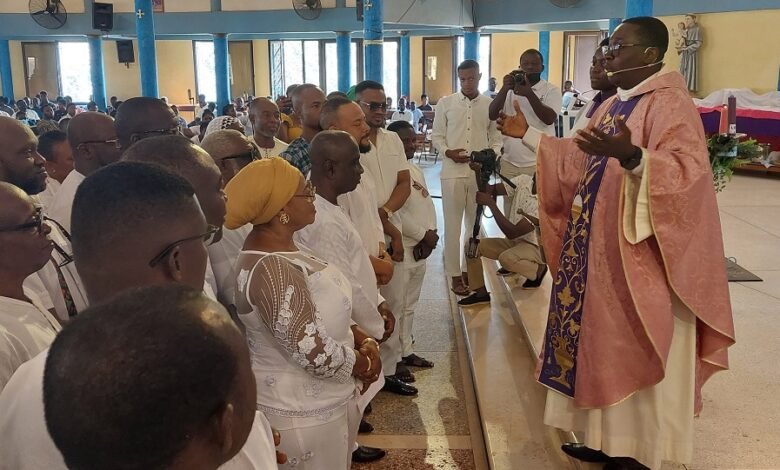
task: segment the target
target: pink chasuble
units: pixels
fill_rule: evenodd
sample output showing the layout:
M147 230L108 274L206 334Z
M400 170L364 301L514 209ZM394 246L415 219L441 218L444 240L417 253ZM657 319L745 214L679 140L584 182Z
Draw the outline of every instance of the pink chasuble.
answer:
M735 341L724 259L720 224L702 123L678 72L661 75L645 83L635 92L636 101L619 102L616 96L602 105L588 124L610 132L614 117L623 114L632 133L632 143L644 149L652 236L632 246L623 234L624 178L631 178L615 158L591 157L578 150L572 139L558 139L543 135L537 151L537 178L542 239L554 281L548 324L538 369L539 382L572 398L578 408L604 408L620 402L637 391L655 385L663 379L673 331L671 289L697 318L697 413L700 408L700 386L716 371L728 368L727 349Z

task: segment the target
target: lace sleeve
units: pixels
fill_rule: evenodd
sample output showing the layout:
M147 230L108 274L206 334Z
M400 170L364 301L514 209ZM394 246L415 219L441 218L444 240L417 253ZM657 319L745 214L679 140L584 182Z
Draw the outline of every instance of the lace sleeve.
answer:
M354 350L349 345L342 345L329 336L312 299L302 270L283 257L275 255L268 255L259 260L252 270L247 288L248 295L261 320L272 332L277 341L301 367L314 376L322 378L333 378L342 384L351 380L352 370L356 359Z

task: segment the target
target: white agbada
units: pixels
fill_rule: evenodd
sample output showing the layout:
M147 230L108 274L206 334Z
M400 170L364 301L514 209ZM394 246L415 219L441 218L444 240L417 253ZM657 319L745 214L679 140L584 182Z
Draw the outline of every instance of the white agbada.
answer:
M54 201L56 197L58 191L62 184L54 178L48 177L47 180L46 189L33 197L41 204L44 209L44 212L48 214L47 211Z
M379 206L376 200L374 180L368 173L364 173L356 189L348 193L338 196L337 201L344 213L352 223L359 234L359 238L368 254L376 257L380 256L385 244L385 237L378 211Z
M25 289L24 295L31 301L26 301L0 296L0 390L1 392L13 374L20 366L34 357L49 346L60 330L60 326L56 319L43 307L35 294Z
M267 158L275 156L280 156L283 151L287 150L289 145L278 138L274 137L274 148L268 148L262 147L255 141L254 137L249 137L257 146L260 152L260 156L263 158Z
M350 283L337 268L304 252L272 253L244 250L236 263L237 305L241 320L244 325L257 387L257 405L281 435L280 449L288 455L288 466L304 470L325 469L348 469L351 462L350 444L356 438L360 415L358 411L356 379L351 375L356 359L352 329L352 289Z
M317 195L314 203L317 213L314 223L297 232L294 237L297 244L336 267L345 275L352 287L352 319L368 334L380 340L384 334L384 323L377 309L379 302L379 294L373 269L367 252L355 227L350 219L340 207Z
M74 169L68 175L63 181L51 206L47 208L47 216L55 220L63 226L67 231L71 231L71 218L73 203L77 189L84 180L85 176Z
M67 470L62 456L49 435L45 422L43 400L43 378L48 348L18 369L4 390L0 394L0 470ZM235 457L220 468L231 470L264 470L276 468L276 456L270 426L262 413L256 412L255 420L245 445Z
M234 230L223 228L223 235L220 241L207 247L211 266L216 284L216 292L219 299L232 303L234 298L235 290L235 276L234 269L235 263L243 247L245 241L252 229L252 225L249 224Z
M377 205L377 209L383 206L387 203L398 183L398 173L409 170L409 167L402 142L396 133L387 131L383 129L377 129L377 144L371 143L371 150L360 155L360 162L366 173L370 176L374 186L373 191ZM401 231L401 219L396 213L388 220Z

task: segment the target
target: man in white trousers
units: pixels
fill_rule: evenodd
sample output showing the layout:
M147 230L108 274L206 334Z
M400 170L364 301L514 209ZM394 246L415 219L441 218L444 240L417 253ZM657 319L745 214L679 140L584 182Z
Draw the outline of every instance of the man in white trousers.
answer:
M445 238L444 265L446 273L451 279L451 289L458 295L464 296L468 294L466 271L461 231L465 213L466 230L471 231L475 221L477 185L475 175L468 165L471 152L491 148L499 155L501 148L501 136L497 130L496 125L489 117L489 108L492 100L479 93L478 86L481 75L478 62L471 60L465 60L456 68L461 89L458 93L441 98L437 104L432 137L433 144L444 157L442 165L441 180Z

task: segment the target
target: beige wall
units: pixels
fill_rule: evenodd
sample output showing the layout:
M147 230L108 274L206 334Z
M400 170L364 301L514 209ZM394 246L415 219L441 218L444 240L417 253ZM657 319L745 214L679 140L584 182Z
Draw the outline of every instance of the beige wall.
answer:
M188 103L187 89L192 90L193 97L197 95L194 67L193 45L191 41L157 41L158 85L160 95L168 97L170 103Z
M422 37L416 37L412 36L410 40L410 99L418 103L418 105L420 96L423 92L423 76L424 72L423 65L423 41Z
M699 90L697 95L703 97L722 88L749 88L760 94L777 90L780 61L780 9L743 12L719 13L702 15L698 18L703 40L703 44L699 51ZM679 70L679 57L672 48L666 56L666 70ZM676 28L678 22L682 21L682 16L660 17L669 28Z
M268 40L254 40L253 43L255 91L256 96L263 97L271 95L270 68L269 47Z
M107 99L113 96L117 96L121 101L141 94L139 68L136 54L136 62L126 65L118 62L116 43L115 41L104 41L103 46L105 77ZM134 41L134 51L139 50L136 41Z
M554 31L550 33L550 45L549 64L547 64L549 76L548 77L548 81L553 84L560 87L563 82L564 42L564 33L561 31Z
M538 49L539 45L539 36L537 32L520 32L518 33L498 33L492 35L491 68L491 74L498 79L498 86L500 87L503 81L503 77L511 71L517 69L520 55L526 50L531 49Z

